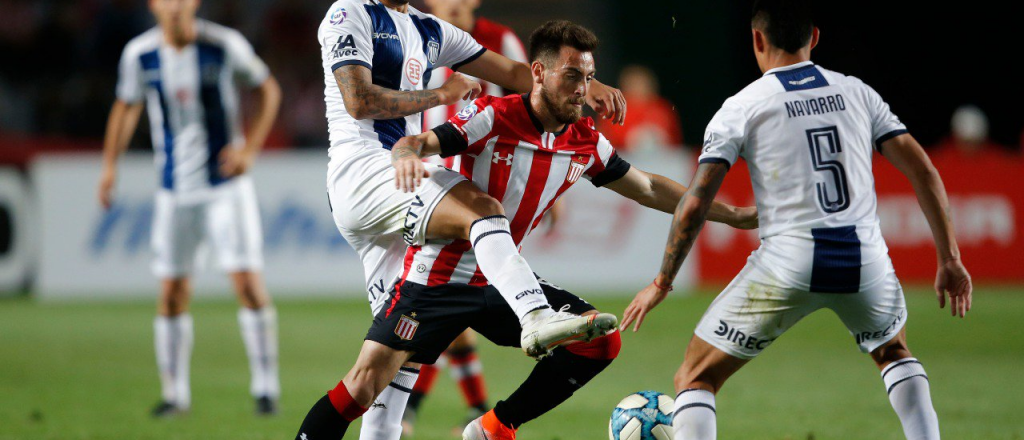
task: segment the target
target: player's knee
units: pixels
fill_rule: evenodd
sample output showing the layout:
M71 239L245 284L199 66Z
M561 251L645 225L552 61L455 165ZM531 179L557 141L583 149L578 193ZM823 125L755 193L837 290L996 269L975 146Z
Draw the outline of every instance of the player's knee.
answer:
M367 408L374 403L374 399L378 396L382 389L377 389L377 383L382 382L379 380L380 372L368 367L357 367L352 369L344 380L348 392L356 403L362 407Z
M505 215L504 207L501 202L487 194L482 192L470 193L468 206L473 213L479 218L497 215Z
M912 355L906 343L905 338L897 337L882 346L875 349L870 354L874 362L880 367L882 367L892 362L912 356Z
M566 346L567 350L572 353L587 358L599 360L613 360L619 355L621 348L621 337L617 330L611 333L588 342L584 343L579 343Z
M177 278L164 281L158 306L160 314L166 316L175 316L188 312L188 305L189 293L187 280L182 278Z

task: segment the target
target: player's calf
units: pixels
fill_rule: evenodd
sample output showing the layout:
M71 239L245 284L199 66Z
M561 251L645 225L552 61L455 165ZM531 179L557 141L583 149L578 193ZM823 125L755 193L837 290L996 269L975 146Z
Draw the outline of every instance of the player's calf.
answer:
M605 369L618 356L621 346L621 340L618 331L613 332L585 343L579 343L557 348L547 357L539 361L529 376L517 390L507 399L499 402L492 411L495 418L503 425L513 430L525 423L536 418L561 404Z
M892 407L900 419L906 438L913 440L932 440L940 438L938 419L931 400L929 379L920 361L913 357L906 345L905 330L901 330L891 341L871 352L872 358L881 369L881 376Z
M319 440L326 439L335 440L343 437L351 422L362 416L374 402L374 400L388 385L404 363L412 356L410 352L395 350L373 341L365 341L355 365L341 382L315 403L304 419L295 440Z
M728 379L748 361L728 355L695 335L687 348L684 361L675 376L676 397L673 412L673 424L674 440L714 440L717 434L716 394Z

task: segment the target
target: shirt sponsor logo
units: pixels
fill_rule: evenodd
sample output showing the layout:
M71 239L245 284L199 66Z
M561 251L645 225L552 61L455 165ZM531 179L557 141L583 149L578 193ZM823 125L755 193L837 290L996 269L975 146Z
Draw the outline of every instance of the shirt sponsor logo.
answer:
M478 111L478 107L474 104L470 104L457 113L456 117L461 120L466 121L472 118Z
M717 330L714 331L714 334L741 348L752 349L750 350L761 351L773 342L776 339L759 339L753 336L744 334L742 331L730 326L724 321L720 320L720 324Z
M414 336L420 323L416 320L409 317L410 316L402 315L394 331L399 338L403 340L411 340Z
M416 58L412 58L408 60L406 67L406 74L408 79L411 84L416 85L420 83L422 76L423 70L423 66Z
M581 155L573 156L566 178L569 183L575 183L582 175L589 160L587 156Z
M335 58L357 56L358 52L355 45L353 35L340 35L331 49L332 57Z
M343 7L339 7L332 12L329 20L332 25L338 25L342 24L347 17L347 11Z

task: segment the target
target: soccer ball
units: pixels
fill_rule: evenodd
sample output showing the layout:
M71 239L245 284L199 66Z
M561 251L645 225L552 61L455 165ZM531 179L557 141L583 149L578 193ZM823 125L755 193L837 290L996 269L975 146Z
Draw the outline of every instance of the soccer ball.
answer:
M672 440L673 434L671 425L674 402L672 398L656 391L641 391L628 396L619 403L613 411L609 424L609 440Z

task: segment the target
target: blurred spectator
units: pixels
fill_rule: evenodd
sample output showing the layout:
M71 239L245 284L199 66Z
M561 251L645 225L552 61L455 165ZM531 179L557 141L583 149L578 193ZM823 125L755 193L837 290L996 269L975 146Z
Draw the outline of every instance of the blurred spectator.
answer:
M624 125L620 126L605 120L598 120L599 129L619 151L626 152L654 148L677 148L683 145L682 131L678 115L672 103L659 95L659 87L657 78L651 70L643 66L631 65L624 68L620 74L619 85L626 99L628 110Z
M988 118L982 109L973 105L963 105L955 110L951 119L951 134L936 146L936 150L932 154L933 158L945 160L970 160L997 159L1007 157L1007 149L989 140L989 123Z

